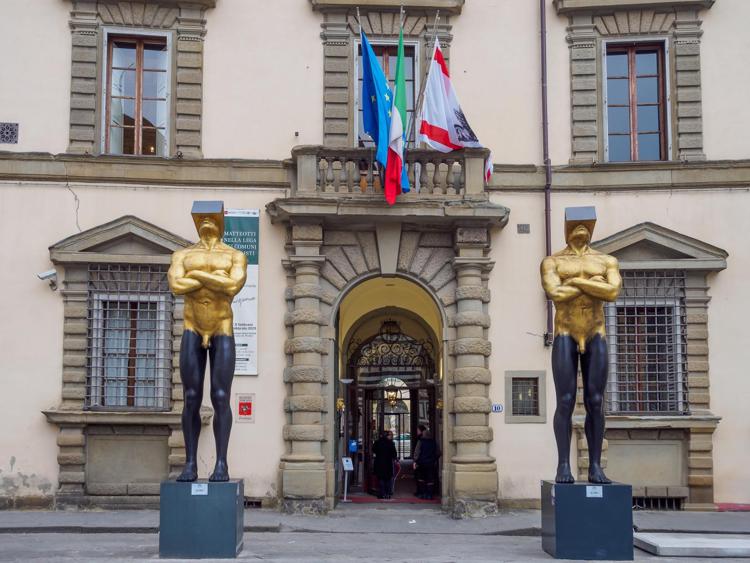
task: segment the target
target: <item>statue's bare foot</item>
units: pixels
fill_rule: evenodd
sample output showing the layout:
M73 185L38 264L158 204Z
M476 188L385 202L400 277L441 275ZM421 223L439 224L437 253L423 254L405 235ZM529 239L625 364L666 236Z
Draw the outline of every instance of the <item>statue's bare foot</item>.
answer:
M197 480L197 467L196 463L192 462L187 462L181 474L177 478L177 482L191 482Z
M590 483L601 484L610 484L612 481L608 478L607 478L599 464L592 464L589 469L588 476L588 480Z
M229 481L229 476L227 463L222 461L217 461L213 472L209 478L209 481L214 482L224 482Z
M557 483L561 483L565 484L574 483L575 481L571 471L569 463L560 463L557 469L557 473L555 481Z

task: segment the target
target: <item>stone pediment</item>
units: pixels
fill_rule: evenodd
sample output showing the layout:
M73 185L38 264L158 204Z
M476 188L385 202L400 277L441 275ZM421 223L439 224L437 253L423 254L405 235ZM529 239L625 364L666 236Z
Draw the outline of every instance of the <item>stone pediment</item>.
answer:
M594 242L591 246L601 252L618 257L621 269L672 269L718 271L726 268L728 253L722 249L707 243L650 222L645 222L626 229L599 241Z
M50 256L53 263L125 262L130 263L169 263L171 255L174 251L192 244L190 241L134 216L123 216L113 221L71 236L58 242L50 247Z

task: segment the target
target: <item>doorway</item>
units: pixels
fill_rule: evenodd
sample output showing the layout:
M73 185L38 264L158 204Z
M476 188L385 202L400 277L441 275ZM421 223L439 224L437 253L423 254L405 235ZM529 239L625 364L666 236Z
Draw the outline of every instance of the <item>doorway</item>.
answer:
M418 440L418 426L428 427L436 438L442 435L440 408L442 404L442 389L438 375L437 346L426 330L420 332L413 323L392 315L376 319L378 327L376 333L362 338L355 335L349 342L346 354L345 379L346 384L343 432L354 467L349 485L349 496L357 502L377 500L379 484L375 469L374 443L386 432L392 432L397 458L394 469L392 500L398 502L422 502L416 495L416 484L413 467L413 456ZM440 484L435 482L433 488L434 502L439 502ZM408 334L408 324L414 334ZM436 468L435 475L441 472Z

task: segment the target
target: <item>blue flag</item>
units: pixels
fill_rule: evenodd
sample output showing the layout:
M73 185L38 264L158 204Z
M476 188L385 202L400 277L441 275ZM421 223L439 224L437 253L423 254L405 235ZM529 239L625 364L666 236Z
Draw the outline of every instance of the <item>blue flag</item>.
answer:
M385 76L377 58L364 32L361 32L363 77L362 94L361 102L363 111L363 129L376 143L376 159L384 168L387 164L392 102L393 96Z

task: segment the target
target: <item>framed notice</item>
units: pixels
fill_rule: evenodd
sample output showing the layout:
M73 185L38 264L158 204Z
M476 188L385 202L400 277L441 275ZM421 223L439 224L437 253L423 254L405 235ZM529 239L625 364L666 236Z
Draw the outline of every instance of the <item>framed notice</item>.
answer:
M245 285L235 297L232 306L234 320L233 327L236 349L235 375L258 375L257 339L259 252L259 209L226 209L224 242L229 245L245 253L247 257L247 279Z

